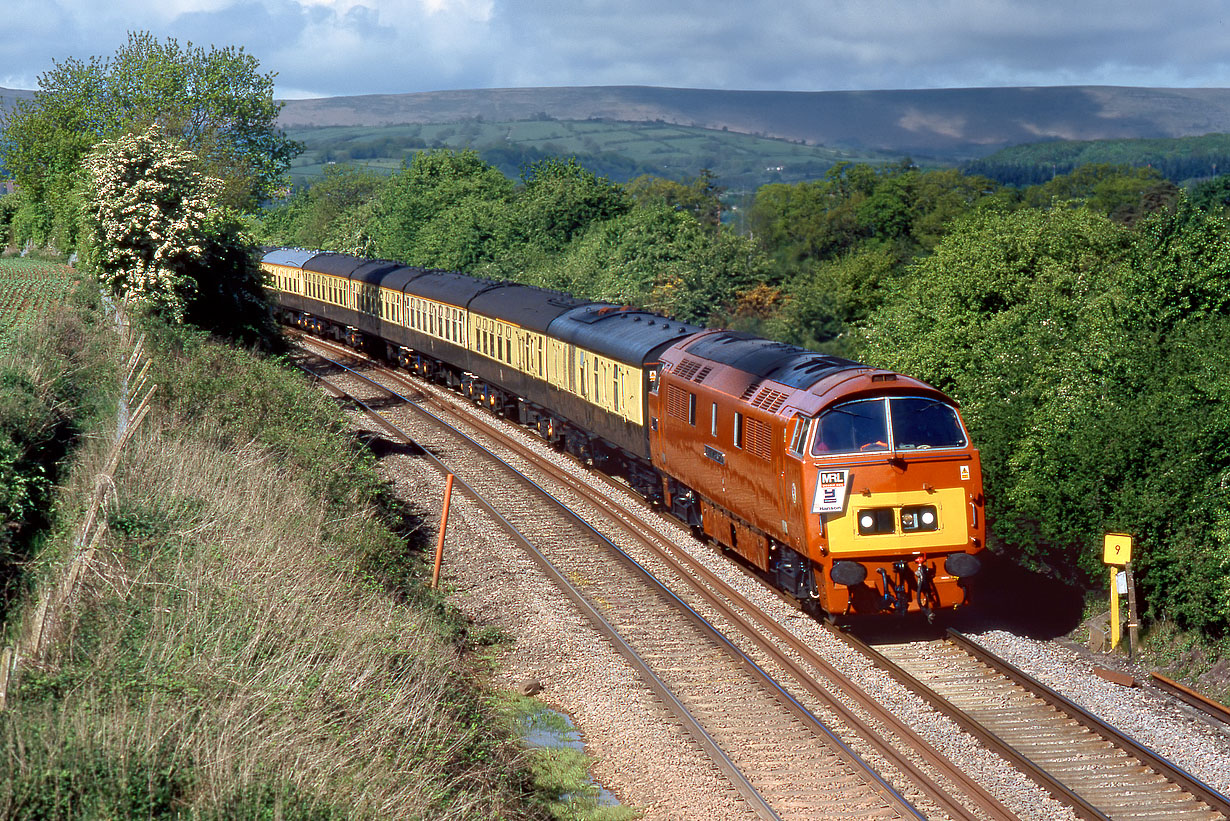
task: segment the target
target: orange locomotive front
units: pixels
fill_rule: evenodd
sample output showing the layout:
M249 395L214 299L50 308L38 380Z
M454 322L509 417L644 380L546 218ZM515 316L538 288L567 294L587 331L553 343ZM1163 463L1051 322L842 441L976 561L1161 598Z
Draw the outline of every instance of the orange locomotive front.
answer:
M827 613L932 612L967 602L966 580L978 572L985 536L980 465L954 403L938 390L908 377L735 332L715 331L697 335L665 351L650 393L650 446L655 465L664 474L664 504L714 541L738 553L789 594Z

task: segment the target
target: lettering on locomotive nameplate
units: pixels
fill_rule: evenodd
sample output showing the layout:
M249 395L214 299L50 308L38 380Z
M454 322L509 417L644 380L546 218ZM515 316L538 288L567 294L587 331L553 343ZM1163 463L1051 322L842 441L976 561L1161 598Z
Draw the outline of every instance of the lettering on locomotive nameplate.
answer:
M707 445L704 448L704 455L716 462L723 465L725 464L725 458L724 453Z
M819 473L812 509L812 513L840 513L844 511L851 477L849 470L826 470Z

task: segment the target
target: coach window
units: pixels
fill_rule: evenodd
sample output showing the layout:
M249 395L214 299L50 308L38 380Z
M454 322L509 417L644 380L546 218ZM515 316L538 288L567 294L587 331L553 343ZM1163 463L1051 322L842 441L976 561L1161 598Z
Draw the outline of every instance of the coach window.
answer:
M696 394L689 392L688 397L688 421L690 425L695 426L696 424Z
M742 413L736 412L734 418L734 427L733 434L734 448L743 449L744 418Z
M711 437L717 438L717 403L715 402L711 404Z

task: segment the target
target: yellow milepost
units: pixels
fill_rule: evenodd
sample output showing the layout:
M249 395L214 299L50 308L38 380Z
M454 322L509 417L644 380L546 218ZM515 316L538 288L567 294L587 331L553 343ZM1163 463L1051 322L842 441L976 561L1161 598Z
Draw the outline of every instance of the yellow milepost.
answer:
M1128 534L1116 533L1109 533L1104 536L1104 564L1121 567L1131 562L1132 542L1132 536Z
M1119 608L1119 596L1117 588L1117 580L1118 568L1113 565L1110 569L1110 617L1109 621L1110 633L1110 644L1112 650L1116 648L1121 639L1121 630Z

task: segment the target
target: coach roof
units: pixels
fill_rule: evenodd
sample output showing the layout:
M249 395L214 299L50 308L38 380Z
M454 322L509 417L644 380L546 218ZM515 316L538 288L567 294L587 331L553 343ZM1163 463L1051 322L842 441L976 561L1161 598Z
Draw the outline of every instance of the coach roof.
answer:
M648 312L621 308L612 304L588 303L568 311L552 321L549 331L552 336L586 349L622 362L642 365L654 358L665 347L702 330L695 326Z
M317 255L318 251L290 248L276 248L268 251L263 257L262 262L270 264L301 268L306 261Z
M476 295L469 304L469 310L482 315L507 321L538 332L545 332L552 321L562 313L575 307L589 303L564 293L525 285L507 283L490 288Z

